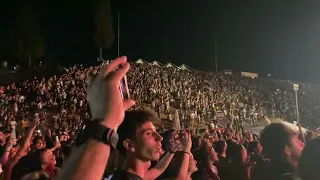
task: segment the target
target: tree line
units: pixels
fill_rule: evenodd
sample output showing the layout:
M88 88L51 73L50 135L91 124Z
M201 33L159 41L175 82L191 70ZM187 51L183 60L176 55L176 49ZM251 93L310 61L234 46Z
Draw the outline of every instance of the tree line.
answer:
M15 15L14 23L11 34L11 47L13 55L17 59L19 64L26 66L32 67L36 62L45 52L45 48L46 42L45 33L43 29L41 21L43 20L41 15L39 15L43 9L36 0L24 0L19 6L16 10ZM100 52L99 57L102 58L103 50L107 50L113 43L115 35L114 35L112 14L110 0L91 0L90 4L93 10L88 12L92 13L93 29L92 39L94 43Z

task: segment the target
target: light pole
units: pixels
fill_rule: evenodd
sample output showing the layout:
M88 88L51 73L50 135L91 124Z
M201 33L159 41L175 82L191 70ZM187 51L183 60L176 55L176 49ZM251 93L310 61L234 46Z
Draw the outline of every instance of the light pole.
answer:
M298 104L297 92L299 89L299 84L293 84L293 89L295 92L296 106L296 117L297 115L296 119L297 117L297 121L300 125L299 117Z
M215 45L215 53L214 51L215 55L215 70L217 74L218 70L218 66L217 51L217 34L215 30L214 42L215 40L214 44L215 42L214 47Z

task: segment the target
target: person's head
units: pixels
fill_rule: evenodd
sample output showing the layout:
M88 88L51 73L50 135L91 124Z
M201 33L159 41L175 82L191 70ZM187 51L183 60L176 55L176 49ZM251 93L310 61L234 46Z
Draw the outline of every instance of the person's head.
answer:
M261 142L255 141L251 141L248 145L247 150L249 154L259 154L257 155L261 154L263 148L260 143Z
M261 133L260 138L261 145L263 146L263 153L272 160L275 161L279 161L277 160L284 161L290 161L293 163L297 163L301 155L302 149L303 151L304 144L299 138L297 132L296 132L292 129L291 129L284 124L280 123L273 123L265 127Z
M214 140L213 137L209 134L206 134L202 137L201 146L213 145L212 144Z
M234 149L237 144L233 139L228 139L226 142L227 146L226 153L227 158L230 159L231 157L231 155Z
M44 138L43 140L42 136L35 136L32 141L32 150L40 150L44 148Z
M40 154L40 158L41 166L43 170L47 169L51 169L55 167L56 163L56 159L55 156L51 150L47 149L43 149Z
M165 171L161 176L161 178L165 179L166 178L175 178L177 177L182 164L185 153L182 151L177 151L174 156L169 165ZM192 154L190 154L189 157L189 162L187 174L191 176L192 174L198 170L197 166L197 162L194 158Z
M197 137L192 137L192 150L196 150L197 149L200 147L201 143L200 139Z
M200 129L199 131L199 135L202 136L206 135L204 134L209 134L209 131L206 129Z
M225 142L226 141L220 140L216 142L215 145L215 149L218 154L221 154L226 153L227 145L227 143Z
M29 169L25 172L28 173L39 171L43 171L49 173L54 171L55 170L56 160L55 156L51 150L47 149L41 149L43 150L36 151L33 155L34 160L31 166L30 164L29 167L26 169Z
M298 166L298 170L301 180L315 180L319 178L320 172L319 174L320 160L320 155L319 157L320 151L320 138L316 138L307 143L301 155Z
M209 166L218 161L219 161L218 155L212 146L204 146L199 149L197 158L196 158L198 162L198 167L202 170L209 167Z
M171 150L170 149L174 143L174 141L176 141L178 134L174 129L170 129L166 131L162 134L163 139L162 144L162 146L163 150L167 151Z
M159 119L156 113L150 110L143 110L139 111L129 111L125 113L125 117L123 123L118 127L119 140L117 148L120 152L120 153L129 157L138 159L142 161L153 161L159 159L162 150L161 145L162 138L160 134L156 132L156 129L153 122L158 122Z
M231 154L230 152L230 157L232 162L237 164L244 163L247 158L247 152L245 148L241 145L237 144L235 144L232 149Z

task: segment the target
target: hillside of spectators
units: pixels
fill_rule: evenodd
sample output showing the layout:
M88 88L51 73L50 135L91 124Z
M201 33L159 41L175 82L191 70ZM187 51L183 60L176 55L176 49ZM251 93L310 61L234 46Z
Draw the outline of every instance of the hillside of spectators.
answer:
M164 114L166 119L173 120L175 114L175 110L179 110L179 117L184 126L191 126L194 124L207 124L210 122L216 122L220 112L227 119L229 124L239 124L252 125L264 116L275 117L291 122L296 121L295 98L291 83L278 81L269 79L254 79L238 76L240 75L226 75L222 73L217 73L194 71L185 71L177 69L145 64L132 64L132 69L128 75L129 88L133 98L138 102L136 107L143 106L148 106L155 110L159 115ZM22 83L17 83L10 84L4 87L5 91L1 96L1 117L4 127L12 119L20 120L28 119L38 112L42 115L59 118L63 117L62 112L71 116L74 112L81 116L87 114L87 106L85 98L85 79L88 72L97 72L101 66L89 67L75 66L68 69L65 74L57 76L27 80ZM315 128L319 126L319 113L320 103L317 95L319 91L319 86L308 84L302 84L298 92L300 119L303 126Z

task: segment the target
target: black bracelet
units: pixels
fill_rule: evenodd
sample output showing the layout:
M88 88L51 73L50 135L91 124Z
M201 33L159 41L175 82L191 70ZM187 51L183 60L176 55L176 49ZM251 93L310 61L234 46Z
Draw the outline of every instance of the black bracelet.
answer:
M190 155L190 153L185 151L183 153Z

